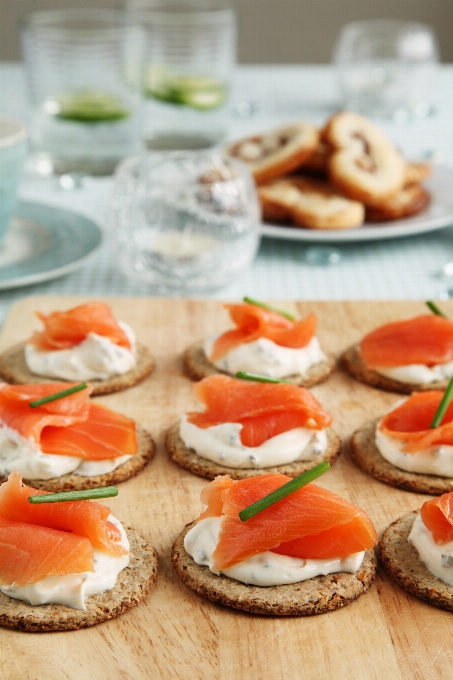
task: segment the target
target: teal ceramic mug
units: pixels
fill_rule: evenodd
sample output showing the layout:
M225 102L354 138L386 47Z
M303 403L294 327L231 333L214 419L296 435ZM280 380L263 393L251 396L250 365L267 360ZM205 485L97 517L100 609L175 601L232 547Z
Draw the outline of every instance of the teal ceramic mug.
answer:
M19 121L8 117L0 116L0 244L8 228L17 205L17 191L27 151L27 127Z

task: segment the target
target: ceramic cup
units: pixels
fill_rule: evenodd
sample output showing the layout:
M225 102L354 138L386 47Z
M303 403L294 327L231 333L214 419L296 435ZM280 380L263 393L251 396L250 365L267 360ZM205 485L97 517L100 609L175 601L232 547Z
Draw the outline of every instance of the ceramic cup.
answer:
M17 189L21 176L27 149L27 128L20 121L7 117L0 116L0 244L9 226L12 217L15 211L17 203Z

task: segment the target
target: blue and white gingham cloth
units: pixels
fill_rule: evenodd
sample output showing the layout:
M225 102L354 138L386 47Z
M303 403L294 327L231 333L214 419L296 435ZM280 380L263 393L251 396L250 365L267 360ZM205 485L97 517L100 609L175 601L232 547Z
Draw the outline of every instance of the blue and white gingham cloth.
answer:
M335 245L342 257L338 263L327 267L308 265L305 258L307 250L315 244L264 238L259 253L251 268L228 287L208 297L235 300L247 295L258 298L329 300L364 299L428 299L453 294L453 281L444 280L438 275L446 261L453 258L453 226L423 235L383 241ZM237 70L231 101L230 138L236 138L294 120L305 118L320 124L338 107L333 70L328 66L240 66ZM81 268L66 276L40 284L0 292L0 324L13 303L27 295L145 296L151 294L146 285L127 279L119 270L106 238L101 248L91 256ZM443 163L453 164L453 65L442 65L435 82L437 113L430 119L402 127L391 124L381 125L409 158L423 158L432 153L441 155ZM62 190L55 179L41 179L26 173L21 189L21 197L28 201L43 202L80 213L94 220L105 230L112 178L86 179L82 188L70 192ZM26 119L26 103L22 67L18 64L1 64L0 69L0 113ZM241 118L233 112L238 102L251 100L259 103L259 114L250 118Z

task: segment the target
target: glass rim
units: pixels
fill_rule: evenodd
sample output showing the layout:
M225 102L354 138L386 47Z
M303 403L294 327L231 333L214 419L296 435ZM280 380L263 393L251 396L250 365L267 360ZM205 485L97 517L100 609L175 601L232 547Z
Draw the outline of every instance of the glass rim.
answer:
M189 150L157 151L150 151L130 157L126 158L118 164L114 174L115 181L131 178L133 170L140 166L148 161L153 163L153 165L165 162L173 162L179 160L196 160L202 162L214 161L217 159L228 165L228 164L240 172L237 176L226 179L219 180L219 183L226 184L237 182L237 180L246 178L254 183L252 174L248 165L239 159L230 157L218 150L209 149L195 151Z
M122 31L125 26L130 26L137 23L133 13L128 13L124 9L106 8L87 8L62 8L36 11L22 17L20 24L22 29L27 29L57 32L73 35L93 35L97 33L116 33ZM88 23L84 26L73 25L83 21ZM92 21L93 25L87 25Z
M170 25L178 25L182 23L191 24L197 24L201 23L208 24L214 24L227 19L231 22L235 20L236 13L234 8L214 8L210 10L202 9L185 10L177 11L150 8L146 9L135 9L130 11L130 15L136 17L148 25L155 23Z
M435 31L431 25L426 23L413 20L399 19L362 19L356 21L345 23L340 30L340 34L344 32L368 26L375 29L378 28L392 28L400 30L404 28L423 30L435 35Z

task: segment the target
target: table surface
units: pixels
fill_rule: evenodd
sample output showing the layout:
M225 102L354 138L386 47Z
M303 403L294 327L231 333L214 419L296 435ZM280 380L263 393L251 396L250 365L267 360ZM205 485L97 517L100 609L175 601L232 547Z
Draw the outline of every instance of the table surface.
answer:
M169 680L354 680L444 680L451 679L453 615L412 596L393 583L381 569L368 592L343 609L317 616L301 617L278 617L253 615L211 603L184 586L171 568L170 548L186 523L196 518L201 510L199 495L208 482L169 462L163 444L165 433L184 412L201 408L192 392L192 384L181 372L181 354L188 344L229 326L229 317L219 301L170 300L155 298L130 299L125 297L108 299L116 316L129 323L156 358L155 373L135 387L99 399L102 403L139 421L156 441L156 456L140 475L119 485L119 496L105 501L117 517L143 535L158 550L160 571L156 588L137 607L114 620L84 630L62 633L22 633L0 627L1 680ZM358 427L388 410L400 397L358 383L339 369L326 381L312 390L333 418L333 426L344 443L343 452L331 470L316 482L363 508L373 520L379 534L396 518L421 506L430 496L403 491L381 483L362 472L350 459L347 441ZM315 310L318 317L318 335L325 350L337 355L377 324L423 312L423 303L412 301L323 303L280 301L278 305L299 317ZM82 302L74 297L40 297L21 300L11 311L0 338L0 351L27 336L39 325L34 315L36 308L46 313ZM453 300L444 309L453 315Z
M264 298L311 299L416 299L446 297L453 293L453 280L445 280L438 276L444 264L453 254L453 228L449 227L432 233L387 241L345 244L337 247L341 255L340 263L326 267L309 265L305 258L311 245L265 237L253 266L224 290L208 296L219 299L238 299L245 295ZM234 138L260 130L265 130L287 121L304 118L321 125L340 105L333 69L327 66L240 66L237 70L231 98L229 120L229 137ZM129 295L142 297L150 294L146 286L127 279L120 273L106 237L103 245L79 270L56 280L0 293L0 324L12 303L29 294ZM379 121L383 128L409 158L423 158L432 155L453 166L453 65L441 65L434 81L436 112L431 118L404 126ZM111 178L88 179L82 189L70 192L62 190L55 179L42 179L26 173L21 189L21 197L25 200L41 202L79 212L93 219L107 232L106 219L112 183ZM0 113L26 119L27 112L23 69L19 64L0 64ZM258 114L243 119L236 114L236 105L244 101L259 102Z

